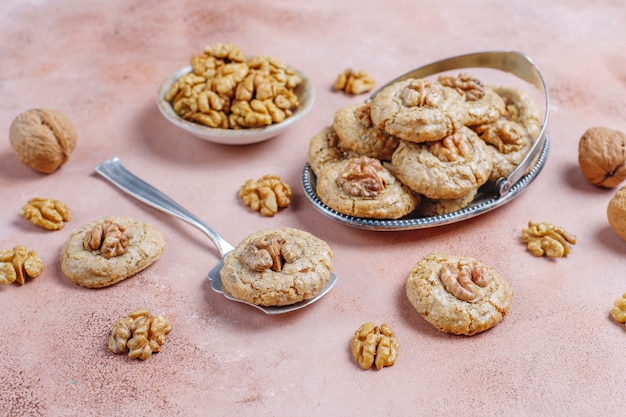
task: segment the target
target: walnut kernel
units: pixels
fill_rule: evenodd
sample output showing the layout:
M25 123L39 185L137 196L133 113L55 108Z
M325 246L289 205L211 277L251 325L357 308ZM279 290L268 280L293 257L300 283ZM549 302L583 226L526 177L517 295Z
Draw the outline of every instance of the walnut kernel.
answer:
M261 272L270 269L277 272L281 271L285 263L294 263L302 254L302 250L298 247L286 241L279 234L270 234L253 240L244 248L243 255L243 262L253 271Z
M164 316L152 316L146 308L139 308L130 313L129 316L125 317L114 323L109 339L108 346L109 351L116 354L122 354L128 350L128 356L132 359L137 359L146 360L154 353L160 352L161 346L165 343L167 334L172 330L172 326Z
M31 198L28 202L20 211L20 215L34 224L49 230L59 230L63 228L65 223L71 220L71 212L68 206L60 201L48 198Z
M471 157L472 153L472 147L470 142L465 135L458 132L453 133L440 140L428 142L429 146L429 152L443 162L451 162Z
M565 256L572 252L570 244L576 244L576 236L566 231L562 228L546 222L537 222L529 221L528 228L522 230L522 241L527 244L528 250L536 256L545 256L555 258Z
M485 87L481 81L465 73L461 73L456 76L446 75L439 76L437 81L443 85L454 89L469 101L473 101L481 99L485 94Z
M251 179L247 180L240 188L238 193L239 197L243 199L245 205L267 217L271 217L278 213L278 209L287 207L290 204L292 193L291 187L282 181L278 175L267 174L255 181Z
M399 343L391 327L384 323L379 327L374 325L374 323L368 322L357 329L351 342L351 347L352 353L357 363L364 369L369 369L374 364L378 370L385 366L392 366L396 361L399 349Z
M591 184L601 187L608 188L613 188L620 184L626 177L626 135L622 132L604 127L591 127L580 137L578 160L581 171Z
M386 185L386 181L381 174L384 170L380 160L364 156L351 159L343 171L337 176L336 181L337 185L349 195L357 197L376 197L383 191Z
M614 304L610 312L611 316L619 323L626 323L626 293L624 293L621 298L617 299Z
M484 267L479 265L475 262L469 262L462 260L457 263L447 263L443 265L440 271L439 277L446 291L454 296L458 299L464 301L472 301L476 296L477 287L486 287L492 279Z
M43 263L35 251L27 251L26 247L19 245L11 249L6 249L0 250L0 284L9 284L16 282L22 285L25 283L26 278L37 278L43 271Z
M337 90L341 90L350 94L356 95L371 91L375 84L374 80L366 71L354 71L351 69L347 69L337 76L333 86Z
M100 254L106 258L110 258L123 255L126 251L129 241L129 237L127 236L125 226L106 220L96 225L91 231L85 234L83 244L84 250L93 251L100 250Z
M77 136L75 128L71 121L64 114L52 109L31 109L18 115L11 124L9 134L10 143L18 159L24 164L37 171L48 174L56 171L59 167L67 162L77 143Z

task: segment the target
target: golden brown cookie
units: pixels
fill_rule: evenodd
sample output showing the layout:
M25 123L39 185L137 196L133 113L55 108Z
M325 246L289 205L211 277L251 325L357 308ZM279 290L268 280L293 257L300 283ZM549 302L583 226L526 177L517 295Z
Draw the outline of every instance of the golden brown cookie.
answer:
M333 257L331 250L325 241L307 232L291 228L261 230L243 239L237 247L224 258L224 265L220 271L224 289L233 296L249 303L265 306L279 306L292 304L309 299L318 294L330 279Z
M374 126L402 139L414 142L419 142L439 140L453 133L467 122L468 114L463 98L456 90L425 79L406 79L386 87L374 96L371 102L371 118Z
M531 96L525 91L519 88L508 86L490 86L496 93L501 96L505 104L505 110L503 117L509 120L519 123L525 129L534 143L537 138L541 129L542 118L541 111Z
M391 161L391 156L398 145L400 139L384 131L373 126L370 111L371 108L369 103L361 104L360 103L347 106L337 111L334 116L333 126L342 147L361 155L386 161Z
M489 329L502 321L509 309L513 294L509 285L500 274L490 267L469 257L437 254L431 254L421 259L412 270L406 282L406 295L418 313L437 329L443 332L469 336Z
M477 194L478 190L475 188L465 195L455 199L436 199L422 198L418 208L420 215L426 217L447 214L460 210L468 206L474 199Z
M521 124L504 118L501 118L496 121L488 124L475 126L474 130L484 142L488 144L488 148L492 156L493 162L493 168L489 178L491 180L496 181L500 178L507 177L522 161L528 152L533 143L531 138Z
M438 77L438 82L447 87L453 88L464 97L468 116L465 125L470 126L488 123L495 121L505 112L505 104L503 99L494 91L489 87L484 85L479 79L464 73L461 73L456 76L444 75Z
M84 225L70 235L61 250L61 268L66 277L76 284L90 288L100 288L115 284L145 269L158 259L165 250L165 242L159 230L151 224L127 217L105 217Z
M439 141L420 143L402 141L392 156L392 163L397 178L415 192L432 199L456 199L479 187L487 181L493 167L492 158L485 143L470 129L462 126L458 131Z
M407 187L395 178L392 172L381 164L377 159L365 157L360 157L343 160L333 164L327 164L322 170L317 179L316 192L321 201L329 207L342 214L359 217L385 219L396 219L404 216L413 211L419 202L419 198Z
M359 156L355 153L347 151L340 146L339 139L333 127L334 126L327 126L310 139L308 154L308 162L311 169L318 176L323 166L329 163L337 162L348 156Z
M503 86L495 86L492 90L502 97L505 104L505 110L501 117L492 122L473 126L473 130L478 134L480 138L488 144L493 157L494 167L489 179L495 181L500 178L507 177L523 160L540 132L541 126L541 112L529 94L515 87Z

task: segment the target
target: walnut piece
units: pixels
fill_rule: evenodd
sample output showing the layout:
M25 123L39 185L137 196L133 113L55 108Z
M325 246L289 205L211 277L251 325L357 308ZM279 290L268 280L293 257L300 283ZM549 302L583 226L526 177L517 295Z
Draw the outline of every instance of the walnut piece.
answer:
M613 188L620 184L626 177L626 135L622 132L604 127L592 127L587 130L579 140L578 159L580 169L589 182L594 185L605 188Z
M474 127L475 131L483 141L495 147L500 153L507 154L520 150L524 146L526 133L520 124L504 118L500 118L494 122Z
M238 195L243 199L245 205L267 217L271 217L278 213L278 209L287 207L290 203L292 194L291 186L281 181L279 176L271 174L267 174L257 180L249 179L240 187Z
M366 71L354 71L351 69L346 69L337 76L333 86L336 90L340 90L350 94L356 95L371 91L375 84L374 80Z
M337 185L349 195L357 197L363 197L370 198L377 197L385 188L386 182L381 174L384 169L379 159L363 156L351 159L342 172L337 176L336 181Z
M182 76L172 84L164 98L169 102L176 113L185 119L215 128L245 129L262 127L281 122L293 114L300 104L294 89L302 83L302 78L295 72L280 61L272 57L256 56L246 60L237 45L217 43L206 47L203 54L192 57L191 62L192 72Z
M60 201L48 198L31 198L28 202L20 211L20 215L34 224L49 230L59 230L63 228L65 223L71 220L71 212L68 206Z
M468 101L473 101L481 99L485 94L485 88L483 83L479 80L465 73L461 73L456 76L446 75L442 75L438 77L438 82L443 85L454 89Z
M99 249L101 255L108 259L114 257L123 255L126 251L130 239L126 233L126 227L117 223L106 220L96 225L91 231L86 233L83 243L84 250L95 251Z
M472 301L476 296L477 287L485 287L490 283L491 278L484 266L479 265L475 262L470 262L466 260L461 260L457 263L447 263L443 265L439 273L439 277L446 291L454 296L458 299L464 301Z
M528 250L536 256L545 256L554 258L566 256L571 252L571 248L570 244L576 244L576 236L566 231L562 228L546 222L537 222L529 221L528 228L522 230L522 241L527 244Z
M401 103L407 107L422 107L429 103L433 98L437 96L436 91L436 87L430 80L422 79L414 79L409 82L400 93Z
M466 136L458 132L456 132L440 140L428 142L429 148L429 152L443 162L453 162L463 158L463 159L470 158L472 154L472 147L470 142Z
M172 330L172 326L165 317L150 315L150 312L144 308L139 308L130 313L129 316L125 317L114 323L109 339L108 346L109 351L116 354L120 354L125 353L128 349L128 356L132 359L137 359L146 360L154 353L160 352L161 346L165 343L167 334Z
M399 343L395 335L390 326L383 324L379 327L374 325L374 323L369 322L364 324L356 330L351 344L352 353L357 363L364 369L369 369L374 364L378 370L386 366L392 366L396 361L399 349Z
M12 250L7 249L0 250L0 284L9 284L16 282L22 285L25 283L26 278L37 278L43 271L43 263L35 251L27 251L25 246L17 245Z
M18 115L13 121L10 127L9 134L10 143L18 159L24 164L37 171L48 174L52 173L69 160L70 155L76 147L77 137L75 127L67 117L59 111L51 109L31 109Z
M277 272L281 271L285 263L292 263L302 256L302 249L286 241L280 235L273 233L253 240L244 247L243 254L243 262L250 269L257 272L261 272L270 269Z
M610 312L611 316L619 323L626 323L626 293L624 293L621 298L617 299L614 304Z
M607 207L607 219L610 226L613 231L624 240L626 240L626 186L620 188L611 199Z

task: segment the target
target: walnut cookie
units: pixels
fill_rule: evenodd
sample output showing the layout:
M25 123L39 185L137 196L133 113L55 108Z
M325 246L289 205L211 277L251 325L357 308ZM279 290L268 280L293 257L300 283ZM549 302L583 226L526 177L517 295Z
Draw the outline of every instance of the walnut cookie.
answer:
M419 261L408 276L405 288L408 299L419 314L427 321L440 331L453 334L470 336L487 330L500 323L509 310L513 295L511 288L500 274L488 266L468 257L437 254L430 254Z
M441 139L455 132L468 121L468 110L463 96L454 89L426 79L408 79L403 81L396 82L385 88L373 97L371 104L371 118L374 126L402 139L414 142L432 141Z
M346 159L339 162L325 165L318 176L316 191L321 201L329 207L341 213L357 217L387 219L398 219L410 213L417 207L420 197L399 181L388 168L384 167L378 159L371 158L363 157Z
M470 129L466 127L462 127L453 134L439 141L433 141L422 143L417 143L402 141L392 156L392 165L398 178L413 191L432 199L455 199L463 196L485 183L488 179L493 167L492 158L485 143Z
M311 169L318 177L324 166L330 163L336 163L346 158L359 156L357 153L348 151L340 146L339 138L333 126L326 126L314 136L310 139L308 153L308 162Z
M505 110L499 118L491 122L472 126L473 130L489 145L489 150L492 154L494 162L494 167L489 179L494 181L507 176L521 163L539 134L541 127L541 112L529 94L517 88L505 86L492 86L494 92L503 98L505 105Z
M224 265L220 271L224 289L233 296L249 303L265 306L280 306L292 304L309 299L318 294L329 280L332 268L333 254L325 241L305 231L286 227L281 229L269 229L261 230L243 239L237 247L224 258Z
M145 269L158 259L165 250L165 241L159 230L151 224L128 217L106 217L91 222L84 225L70 235L61 250L61 268L65 276L76 284L89 288L101 288L115 284Z
M386 161L390 161L393 153L397 147L400 139L384 131L373 126L371 118L371 108L369 103L364 104L353 104L340 109L335 112L333 125L341 146L361 155Z

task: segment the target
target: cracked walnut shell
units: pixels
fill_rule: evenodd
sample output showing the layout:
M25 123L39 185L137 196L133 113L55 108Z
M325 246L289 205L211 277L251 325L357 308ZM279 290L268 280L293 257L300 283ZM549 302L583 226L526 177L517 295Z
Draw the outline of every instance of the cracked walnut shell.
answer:
M399 349L399 343L391 327L384 323L379 327L374 325L374 323L369 322L364 324L356 330L351 344L352 353L357 363L364 369L369 369L374 364L378 370L386 366L392 366L396 361Z
M581 171L591 184L601 187L608 188L613 188L620 184L626 177L626 135L622 132L604 127L591 127L580 137L578 160Z
M257 180L250 179L246 181L244 185L240 187L238 195L241 197L245 205L267 217L271 217L278 213L278 209L287 207L290 204L292 193L291 187L282 181L278 175L267 174Z
M562 228L546 222L537 222L529 221L528 228L522 230L522 241L527 244L528 250L534 255L539 257L544 256L555 258L566 256L571 253L571 248L570 244L576 244L576 236L568 232Z
M10 127L9 134L10 143L18 159L24 164L37 171L48 174L56 171L59 167L67 162L77 143L77 136L75 128L71 121L64 114L52 109L31 109L18 115L13 121Z
M0 284L9 284L16 282L22 285L25 283L26 278L37 278L43 271L43 263L35 251L27 251L25 246L17 245L12 250L7 249L0 250Z
M114 323L109 339L108 346L109 351L116 354L121 354L128 351L128 357L132 359L137 359L146 360L154 353L160 352L161 346L165 343L167 334L172 330L172 326L164 316L152 316L146 308L139 308L130 313L129 316L125 317Z
M65 223L71 220L71 212L68 206L61 201L48 198L31 198L28 202L20 211L20 215L34 224L49 230L59 230L63 228Z

